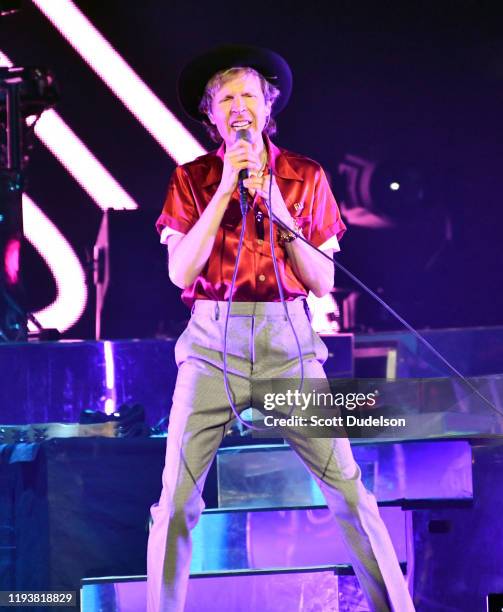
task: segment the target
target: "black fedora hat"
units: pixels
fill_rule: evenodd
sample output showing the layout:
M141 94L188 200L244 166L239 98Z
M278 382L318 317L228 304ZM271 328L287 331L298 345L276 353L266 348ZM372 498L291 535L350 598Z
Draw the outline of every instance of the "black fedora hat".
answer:
M180 103L187 114L200 122L207 117L200 112L198 108L206 86L211 77L220 71L235 67L252 67L279 90L280 94L273 104L272 114L276 115L285 108L291 95L292 85L292 73L288 64L282 56L268 49L251 46L239 45L227 45L214 48L190 61L182 70L178 79L177 90Z

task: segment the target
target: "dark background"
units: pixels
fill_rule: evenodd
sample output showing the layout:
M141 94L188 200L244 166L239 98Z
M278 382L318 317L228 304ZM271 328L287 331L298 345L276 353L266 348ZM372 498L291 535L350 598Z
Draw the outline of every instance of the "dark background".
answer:
M503 78L503 19L495 3L460 0L453 2L231 2L81 0L76 3L146 83L208 149L213 147L201 127L185 117L175 97L176 74L190 57L211 46L235 41L271 47L287 58L294 72L294 91L289 107L280 115L276 144L318 159L331 176L338 200L346 200L344 180L337 169L349 153L376 163L384 178L401 178L406 187L407 172L415 171L423 198L417 197L417 190L401 205L394 230L349 227L339 259L420 328L503 324L501 225L503 221L501 198ZM0 47L17 65L42 64L53 69L62 95L57 111L144 209L159 211L174 162L81 59L33 4L26 0L22 12L0 19ZM28 170L28 192L70 240L81 260L94 243L102 212L38 140ZM26 276L31 307L37 310L53 300L55 288L50 274L33 250ZM380 309L362 298L359 322L368 327L400 327ZM90 308L68 335L75 337L91 336L94 328ZM373 206L384 206L391 192L383 192L376 173L373 189ZM335 284L351 288L341 272ZM452 228L446 240L446 218ZM136 256L141 257L141 236Z

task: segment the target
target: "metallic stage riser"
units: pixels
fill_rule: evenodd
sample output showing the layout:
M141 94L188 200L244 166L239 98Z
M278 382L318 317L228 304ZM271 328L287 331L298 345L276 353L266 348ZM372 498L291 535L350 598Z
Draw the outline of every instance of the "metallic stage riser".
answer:
M350 566L350 560L337 526L327 509L308 509L304 510L281 510L266 512L213 512L203 515L193 534L193 553L191 573L243 570L256 570L293 569L322 566ZM380 513L387 527L400 562L407 563L407 514L397 507L380 508Z
M467 440L437 440L430 441L382 444L372 443L352 447L354 456L361 469L364 483L380 503L404 503L410 508L428 501L432 505L449 501L470 502L473 493L472 474L472 456L470 444ZM224 448L218 452L217 460L219 507L224 508L282 507L324 505L324 499L319 488L297 456L287 445L265 445L259 446Z
M319 610L335 612L364 612L367 608L351 576L340 578L330 571L307 572L274 574L199 578L189 580L189 585L185 612L265 612L290 612L294 610ZM95 612L100 609L109 612L146 612L146 581L131 582L86 584L82 589L81 612Z
M70 423L78 421L81 411L86 409L105 410L126 403L140 403L145 409L146 421L153 426L169 414L177 371L174 356L175 340L163 339L134 340L63 342L21 343L0 345L0 424L18 424L60 422ZM331 355L328 364L332 376L349 377L352 373L352 360L353 338L349 333L341 336L327 339Z

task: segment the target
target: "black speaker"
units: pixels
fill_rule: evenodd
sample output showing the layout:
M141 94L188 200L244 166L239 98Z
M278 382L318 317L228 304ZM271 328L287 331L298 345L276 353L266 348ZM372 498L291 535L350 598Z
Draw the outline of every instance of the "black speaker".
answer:
M503 612L503 594L488 594L487 599L487 612Z
M190 311L180 300L181 290L173 285L169 279L167 269L167 247L160 244L158 235L155 229L156 213L152 211L134 210L118 210L109 209L104 214L94 248L94 282L96 290L96 330L95 335L97 339L114 339L160 337L177 337L190 317Z

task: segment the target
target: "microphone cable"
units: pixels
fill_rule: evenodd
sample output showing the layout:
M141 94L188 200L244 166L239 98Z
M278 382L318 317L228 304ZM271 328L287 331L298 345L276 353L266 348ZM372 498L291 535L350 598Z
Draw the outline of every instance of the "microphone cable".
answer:
M270 177L269 186L269 197L265 202L269 215L269 230L270 248L278 291L283 308L285 312L285 316L288 321L294 337L297 347L300 370L300 385L298 391L301 394L304 383L304 368L302 352L299 340L288 310L279 273L276 255L274 247L274 242L273 221L275 216L272 212L272 186L274 176L272 166L269 166L269 173ZM295 406L292 406L287 416L290 417L294 410Z
M242 224L234 268L230 287L230 291L227 303L227 310L225 319L224 330L223 365L223 371L224 385L227 397L232 410L236 418L241 424L249 429L260 431L266 431L266 427L262 428L254 425L241 417L237 410L232 394L228 377L228 365L227 361L228 347L228 327L232 305L235 284L239 265L239 261L245 234L248 209L247 199L246 195L247 191L243 184L241 177L239 183L240 204L242 215Z
M257 431L266 431L270 428L254 425L240 416L233 399L228 377L228 327L239 263L246 227L246 220L248 209L246 198L246 191L241 178L239 182L240 205L242 216L242 225L231 283L224 328L223 372L225 389L228 400L234 415L240 423L249 429ZM299 339L289 313L280 277L274 245L274 225L273 220L275 216L272 212L272 185L274 176L272 167L269 167L270 180L269 185L269 197L265 201L269 216L269 234L271 254L275 276L281 303L293 334L297 348L300 371L300 383L298 391L302 392L304 381L304 368L302 352ZM293 413L295 406L291 406L288 416Z

